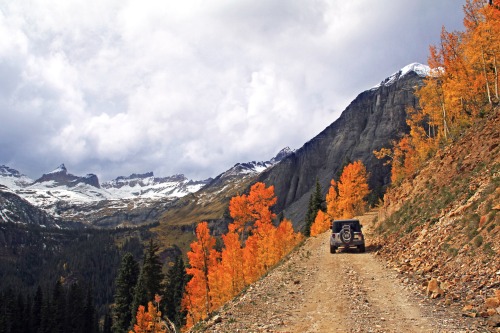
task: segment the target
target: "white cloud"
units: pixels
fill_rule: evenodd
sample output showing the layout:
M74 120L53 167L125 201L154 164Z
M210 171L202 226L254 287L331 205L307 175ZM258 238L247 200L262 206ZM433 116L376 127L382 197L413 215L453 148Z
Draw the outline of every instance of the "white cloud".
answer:
M356 95L408 63L416 61L425 62L429 43L437 41L441 25L452 24L452 29L461 25L461 4L453 0L395 1L363 1L317 0L311 1L189 0L185 1L93 0L70 1L58 0L30 1L0 2L0 113L2 120L0 163L8 163L35 178L64 161L75 174L95 172L105 179L136 172L153 171L162 176L181 172L194 179L215 176L237 162L268 159L285 146L298 148L330 124Z

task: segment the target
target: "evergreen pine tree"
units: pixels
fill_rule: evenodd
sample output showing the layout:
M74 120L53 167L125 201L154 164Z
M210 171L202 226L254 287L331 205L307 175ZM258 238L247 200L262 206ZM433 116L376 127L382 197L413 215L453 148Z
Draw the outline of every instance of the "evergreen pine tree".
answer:
M22 317L25 315L25 307L24 298L20 292L17 296L17 299L12 310L11 325L11 333L24 333L25 324L27 319Z
M164 279L164 275L162 271L162 264L158 255L159 246L151 239L149 246L145 254L143 264L134 293L134 299L132 309L132 319L134 322L139 305L147 306L148 302L154 300L155 294L161 294L162 288L162 283Z
M50 297L42 297L41 300L40 321L40 325L37 331L35 332L40 333L47 333L51 332L52 326L52 321L51 319L53 314L51 312L51 304L49 298Z
M0 306L0 332L11 332L13 321L13 311L15 311L15 307L16 303L15 295L13 289L9 287L3 292L2 296L2 300Z
M181 303L187 281L187 275L185 271L185 265L181 255L179 255L175 260L173 266L167 271L163 306L165 307L163 313L179 328L185 325L186 312L181 307Z
M314 208L316 212L316 215L318 211L323 209L323 201L324 203L321 186L319 182L319 179L316 179L316 183L313 201Z
M312 217L313 215L313 194L311 194L309 199L308 208L304 221L305 222L304 233L305 236L308 237L310 236L310 231L313 221Z
M134 294L133 301L131 306L130 315L131 319L130 326L132 327L134 323L135 325L137 311L140 305L144 305L144 303L147 303L146 292L147 294L145 279L144 274L142 269L141 268L141 272L138 278L137 283L134 289Z
M26 301L23 316L23 332L32 332L34 331L32 325L33 324L32 315L33 300L32 295L28 293L26 296Z
M144 274L147 293L147 298L148 302L153 301L156 294L160 294L162 289L162 283L164 279L164 275L162 271L162 263L157 253L159 249L159 246L153 242L152 238L147 252L146 259L147 259L144 263L143 270Z
M317 177L316 180L315 189L310 198L308 208L305 219L305 224L304 235L309 238L312 224L314 223L317 214L320 209L322 209L323 202L321 186Z
M113 309L113 320L112 331L115 333L127 333L133 317L132 315L133 311L132 305L134 297L134 288L136 287L139 273L139 267L132 254L128 252L123 255L121 264L116 281L115 294L114 301L115 305Z
M69 333L78 333L83 332L84 322L83 310L84 298L83 292L81 288L78 284L74 283L71 286L68 292L67 303L67 316L68 320L67 331Z
M92 295L92 291L89 287L85 300L83 310L83 332L88 333L99 333L98 326L97 315L94 307L94 303Z
M35 296L33 298L33 305L31 309L31 332L37 333L39 331L42 320L42 314L43 296L42 287L38 286L36 290Z
M123 255L121 266L116 279L115 300L115 305L113 309L113 322L112 331L115 333L121 333L128 332L128 330L132 321L132 303L134 299L134 288L136 287L139 274L139 265L130 252L128 252Z
M66 302L64 290L62 284L60 280L58 280L55 285L53 292L51 308L52 308L52 317L50 322L51 331L55 333L65 333L66 331L65 318L66 320Z

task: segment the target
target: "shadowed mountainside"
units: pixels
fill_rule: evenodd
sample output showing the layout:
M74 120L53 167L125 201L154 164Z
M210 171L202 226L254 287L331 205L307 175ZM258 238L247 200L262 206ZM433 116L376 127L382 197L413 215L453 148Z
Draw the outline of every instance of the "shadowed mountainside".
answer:
M369 181L373 201L382 195L390 180L390 169L373 155L373 151L390 145L391 141L398 138L408 131L406 123L406 108L415 107L417 102L414 92L415 88L422 84L422 77L414 71L410 71L405 75L360 94L356 98L346 109L338 119L305 145L273 167L260 175L258 180L274 186L278 201L276 207L277 212L284 211L286 217L292 220L295 227L301 227L306 212L310 194L318 178L324 194L327 192L332 178L338 179L343 167L350 162L361 160L365 165L370 174Z

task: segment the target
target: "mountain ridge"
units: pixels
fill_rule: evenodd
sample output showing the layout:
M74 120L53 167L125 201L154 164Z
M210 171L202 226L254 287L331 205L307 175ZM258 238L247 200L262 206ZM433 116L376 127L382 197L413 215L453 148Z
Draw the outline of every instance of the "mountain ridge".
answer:
M269 161L238 163L215 178L211 178L201 181L189 180L183 173L165 177L155 177L154 172L134 173L129 176L119 176L113 180L99 184L97 176L90 174L81 177L68 173L66 166L62 164L34 181L17 170L4 165L0 166L0 183L9 188L19 196L25 199L36 207L41 208L54 217L80 222L89 225L104 227L153 223L173 202L187 195L197 192L209 183L235 181L239 178L257 174L277 163L285 156L293 151L287 146Z

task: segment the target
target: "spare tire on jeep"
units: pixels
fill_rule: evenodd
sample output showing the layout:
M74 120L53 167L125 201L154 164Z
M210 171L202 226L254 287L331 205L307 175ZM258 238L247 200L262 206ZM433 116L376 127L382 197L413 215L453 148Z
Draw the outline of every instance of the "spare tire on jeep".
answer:
M345 225L342 228L341 232L340 230L340 238L343 243L347 245L351 243L352 242L354 237L354 233L350 225Z

